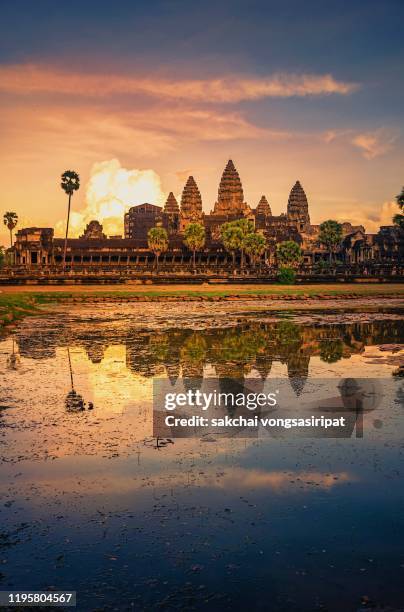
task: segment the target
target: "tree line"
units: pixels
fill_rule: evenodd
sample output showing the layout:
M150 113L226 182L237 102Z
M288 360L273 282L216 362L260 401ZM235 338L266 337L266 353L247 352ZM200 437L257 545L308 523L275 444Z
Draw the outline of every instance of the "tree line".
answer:
M221 227L220 238L225 250L232 255L234 269L236 265L236 255L240 253L240 264L243 269L245 263L245 256L248 256L250 265L254 268L268 249L268 244L263 234L255 231L253 222L247 219L240 219L224 223ZM276 258L279 266L283 269L281 273L285 280L294 276L294 270L302 263L303 253L301 247L296 241L288 240L276 244ZM333 220L328 220L321 224L318 241L328 250L331 264L337 248L341 241L343 233L341 224ZM196 253L204 249L206 241L205 227L198 223L191 223L185 228L183 241L186 247L192 251L193 268L196 269ZM156 268L158 269L160 255L168 250L169 242L168 234L165 228L158 226L150 229L148 233L148 247L154 254L156 258Z
M253 223L246 219L241 219L225 223L221 226L221 241L224 247L232 255L234 267L238 251L241 256L241 267L245 262L245 255L249 256L250 264L254 267L268 248L264 235L255 231ZM300 245L291 239L277 244L276 250L277 262L286 270L282 273L287 276L293 276L293 271L302 261L302 251ZM343 238L342 225L333 219L321 223L318 241L328 250L331 265L338 246ZM63 271L65 268L72 196L80 187L80 178L78 173L72 170L66 170L61 176L60 186L68 197L66 228L63 255ZM204 226L198 223L190 223L186 228L184 234L184 243L192 252L194 270L196 265L196 253L204 248L206 239ZM148 246L155 255L157 268L160 255L168 249L168 233L163 227L154 227L148 231ZM3 221L10 233L10 249L13 245L13 232L18 222L18 216L16 212L9 211L3 214ZM404 186L401 193L396 196L397 204L400 212L393 216L393 223L404 230ZM5 254L5 248L0 245L0 265L4 264Z

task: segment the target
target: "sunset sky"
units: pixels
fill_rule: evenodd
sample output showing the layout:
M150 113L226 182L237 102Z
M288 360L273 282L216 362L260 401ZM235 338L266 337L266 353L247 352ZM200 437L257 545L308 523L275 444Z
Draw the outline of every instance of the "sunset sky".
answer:
M61 172L70 168L80 173L82 185L73 202L72 235L77 235L91 218L100 218L109 234L123 233L123 212L131 205L148 201L161 204L170 190L179 196L187 176L193 174L201 191L205 212L212 210L220 177L227 160L232 157L241 176L246 200L253 208L265 193L275 214L285 211L288 194L294 182L299 178L308 196L313 223L329 218L364 223L369 231L389 222L394 211L394 198L404 183L403 93L404 55L404 3L400 0L339 0L212 2L70 0L69 4L50 0L3 0L0 5L0 79L1 199L2 213L9 210L19 213L19 226L55 226L62 236L67 201L59 186ZM1 225L0 244L8 244L8 236Z

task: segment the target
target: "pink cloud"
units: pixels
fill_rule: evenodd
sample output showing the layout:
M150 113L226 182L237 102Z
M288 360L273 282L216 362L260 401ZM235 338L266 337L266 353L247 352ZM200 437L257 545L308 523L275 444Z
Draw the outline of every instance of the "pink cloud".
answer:
M379 128L379 129L372 131L357 134L352 140L352 144L360 149L364 157L369 160L373 159L390 151L398 135L390 130L385 128Z
M314 96L334 94L347 95L359 88L357 84L337 80L330 74L321 75L309 74L290 74L280 73L265 77L230 75L208 79L184 79L119 75L115 74L103 75L95 73L89 74L74 72L39 65L23 64L0 67L0 90L10 93L19 94L51 93L68 94L76 96L105 96L121 94L137 94L173 100L184 100L196 102L236 103L245 100L255 100L265 98L282 98L296 96Z

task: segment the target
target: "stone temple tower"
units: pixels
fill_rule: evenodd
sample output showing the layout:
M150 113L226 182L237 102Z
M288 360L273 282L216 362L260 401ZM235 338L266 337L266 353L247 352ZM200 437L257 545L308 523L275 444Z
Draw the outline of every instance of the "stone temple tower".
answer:
M214 215L234 216L247 215L251 214L251 210L248 205L244 202L244 195L241 180L232 160L229 160L223 172L219 186L217 203L216 201L213 212Z
M260 200L256 209L256 215L260 216L264 216L264 217L272 215L271 208L265 195L263 195Z
M164 212L171 215L172 214L179 214L179 206L177 201L173 193L174 192L170 192L164 206Z
M164 212L167 216L168 220L168 228L170 232L176 232L179 228L180 211L178 203L173 193L174 192L170 192L164 206Z
M287 208L287 214L289 221L293 223L299 231L306 231L310 223L310 218L308 208L308 203L306 195L299 181L296 182L291 191L289 196Z
M187 181L183 190L181 201L180 220L180 231L183 232L187 225L191 223L198 223L203 224L202 200L200 192L193 176L190 176Z

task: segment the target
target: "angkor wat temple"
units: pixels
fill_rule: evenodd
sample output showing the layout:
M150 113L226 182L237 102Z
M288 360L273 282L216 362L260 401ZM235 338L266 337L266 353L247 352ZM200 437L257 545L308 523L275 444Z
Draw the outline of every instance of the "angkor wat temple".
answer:
M171 191L163 208L149 203L131 207L124 217L124 236L106 236L100 223L96 220L89 222L80 238L68 238L66 264L69 271L96 271L117 269L126 274L153 270L154 256L148 248L147 234L150 228L160 225L167 230L169 241L168 251L162 254L160 270L181 272L190 268L192 255L183 242L184 231L188 224L196 222L204 225L206 236L205 248L197 255L197 271L205 274L230 271L232 256L224 248L220 239L220 229L224 222L245 218L252 221L256 231L264 235L268 247L261 259L260 274L268 274L276 265L276 244L285 240L293 240L301 246L304 256L301 269L312 273L315 266L328 259L329 253L319 242L319 225L313 225L310 220L308 199L300 182L296 181L290 192L285 213L273 215L267 199L264 194L254 208L245 201L241 180L232 160L228 160L219 184L217 200L209 214L204 212L201 193L193 176L188 177L179 204ZM347 269L356 267L371 273L379 268L382 274L401 274L404 255L404 231L395 225L381 227L378 233L366 233L364 226L354 226L347 222L342 224L343 238L336 254L336 262ZM54 229L33 227L18 230L12 252L15 269L47 270L60 268L63 260L64 238L54 238Z

